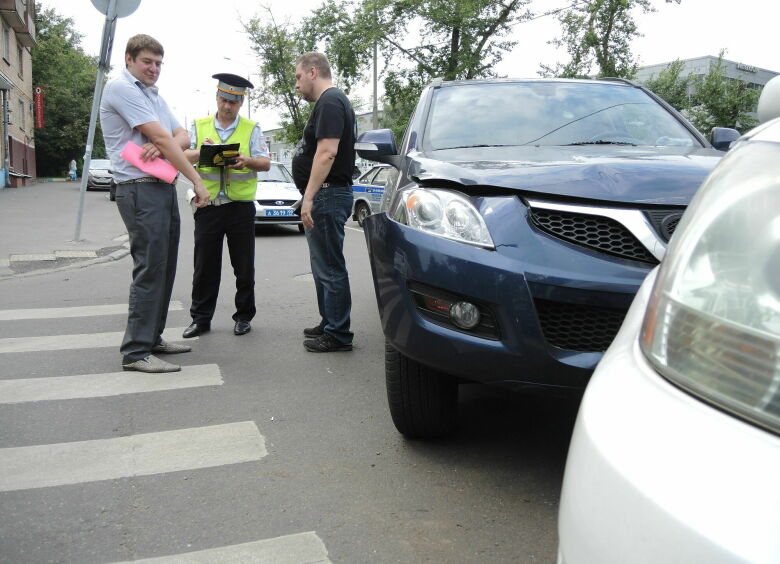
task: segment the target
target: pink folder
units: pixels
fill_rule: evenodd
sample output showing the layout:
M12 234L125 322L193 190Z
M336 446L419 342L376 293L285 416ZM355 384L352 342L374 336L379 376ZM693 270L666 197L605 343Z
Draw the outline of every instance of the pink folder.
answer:
M169 183L173 183L178 173L177 169L167 161L159 157L151 160L145 161L141 159L142 148L130 140L120 154L120 156L139 169L148 174Z

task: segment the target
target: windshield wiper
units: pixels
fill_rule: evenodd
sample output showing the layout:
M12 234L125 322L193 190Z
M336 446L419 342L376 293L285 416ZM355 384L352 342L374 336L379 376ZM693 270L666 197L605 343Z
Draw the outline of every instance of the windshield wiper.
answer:
M478 144L474 145L465 145L449 147L439 148L438 150L456 149L465 148L478 148L497 147L501 147L514 146L507 144Z
M615 141L605 140L598 140L596 141L583 141L571 143L564 145L565 146L595 145L603 144L616 145L638 146L634 143L628 142Z

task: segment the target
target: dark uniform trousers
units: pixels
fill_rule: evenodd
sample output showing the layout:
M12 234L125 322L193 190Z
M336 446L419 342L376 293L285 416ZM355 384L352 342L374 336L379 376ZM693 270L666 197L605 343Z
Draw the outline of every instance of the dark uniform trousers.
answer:
M255 231L254 227L255 207L254 202L238 201L217 206L211 205L197 209L194 215L195 226L194 235L194 268L192 294L191 316L194 322L201 324L210 322L215 312L221 277L223 241L226 236L230 259L236 279L235 312L233 316L234 321L251 321L256 314L254 292Z
M129 296L129 308L127 328L120 349L125 364L146 358L151 352L152 347L159 342L165 325L176 271L180 231L180 218L175 189L171 184L159 182L119 184L116 191L116 204L128 232L131 254L134 264Z

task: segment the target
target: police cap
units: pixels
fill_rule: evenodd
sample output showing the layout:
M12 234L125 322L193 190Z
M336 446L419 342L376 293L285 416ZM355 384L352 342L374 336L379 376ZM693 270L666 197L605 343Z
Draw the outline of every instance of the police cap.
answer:
M233 101L239 101L243 100L246 93L247 88L253 88L252 82L243 77L229 73L220 73L212 76L212 78L218 79L217 94L226 99Z

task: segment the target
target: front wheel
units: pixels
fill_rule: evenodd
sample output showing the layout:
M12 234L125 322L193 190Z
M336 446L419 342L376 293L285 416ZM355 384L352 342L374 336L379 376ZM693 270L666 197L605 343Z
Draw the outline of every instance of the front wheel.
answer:
M458 382L454 377L441 373L410 359L386 342L385 361L387 396L392 420L398 431L408 438L417 439L427 439L439 437L449 434L456 428L457 418Z
M111 183L109 191L109 200L111 201L115 201L116 199L116 185L115 183Z
M298 229L301 234L304 234L305 232L305 226L304 228L303 224L298 224Z
M360 227L364 227L363 226L365 219L371 215L371 211L369 206L364 202L361 201L356 203L354 215L356 220Z

